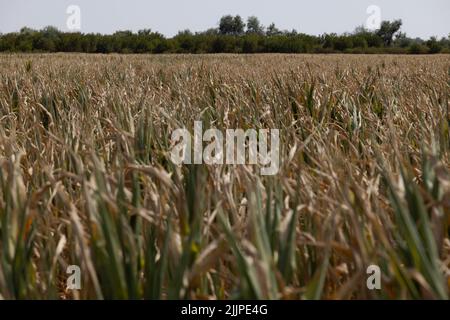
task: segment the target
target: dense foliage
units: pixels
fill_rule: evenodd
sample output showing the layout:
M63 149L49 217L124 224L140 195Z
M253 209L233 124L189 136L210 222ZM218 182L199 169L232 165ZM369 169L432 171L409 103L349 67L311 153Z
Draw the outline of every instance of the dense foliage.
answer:
M295 31L281 31L273 23L266 28L262 26L257 17L249 17L246 24L240 16L227 16L221 17L218 28L210 29L206 31L193 33L189 30L181 31L175 36L171 38L166 38L161 34L147 29L141 30L136 33L129 31L119 31L111 35L74 33L62 32L50 26L39 31L24 27L18 32L0 35L0 51L7 52L73 52L96 53L210 53L326 53L340 52L345 53L429 53L450 52L450 36L439 40L435 37L425 40L408 38L405 33L400 32L401 20L391 22L383 21L379 30L369 31L361 27L356 28L354 32L340 35L334 34L324 34L316 37Z

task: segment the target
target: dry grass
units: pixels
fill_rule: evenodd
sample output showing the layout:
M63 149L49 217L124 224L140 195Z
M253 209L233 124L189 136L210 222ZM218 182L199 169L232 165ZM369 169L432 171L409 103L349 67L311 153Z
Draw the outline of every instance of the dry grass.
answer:
M450 209L449 56L333 56L282 55L236 56L0 55L0 298L46 298L193 299L259 298L282 299L371 299L448 298L450 261L449 218ZM281 128L281 170L277 176L262 177L255 166L205 165L174 167L169 158L171 131L184 126L192 128L195 119L218 128ZM75 264L81 266L83 287L81 291L65 291L66 266ZM382 269L382 290L370 291L366 288L366 268L375 263Z

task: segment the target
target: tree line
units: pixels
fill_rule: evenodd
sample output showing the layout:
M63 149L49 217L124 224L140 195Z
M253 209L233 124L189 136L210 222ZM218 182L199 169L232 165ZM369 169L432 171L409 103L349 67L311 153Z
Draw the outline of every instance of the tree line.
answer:
M434 36L427 40L409 38L401 29L402 20L388 21L383 21L378 30L370 31L362 27L358 27L352 32L338 35L334 33L317 36L309 35L293 30L280 30L273 23L266 27L262 25L257 17L249 17L246 22L239 16L226 15L221 18L217 28L212 28L202 32L180 31L176 36L168 38L157 32L147 29L136 32L128 31L118 31L111 35L95 34L85 34L77 32L62 32L54 27L50 26L40 30L35 30L25 27L18 32L4 34L0 34L0 52L73 52L96 53L410 53L414 54L427 53L450 53L450 37L438 39Z

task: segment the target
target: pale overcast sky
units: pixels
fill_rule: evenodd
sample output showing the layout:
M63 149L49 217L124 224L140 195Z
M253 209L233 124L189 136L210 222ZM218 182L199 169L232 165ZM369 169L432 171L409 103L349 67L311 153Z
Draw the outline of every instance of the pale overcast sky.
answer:
M78 5L81 10L81 32L88 33L92 32L109 33L119 30L137 30L147 28L160 32L167 36L172 36L180 30L189 29L193 31L200 31L217 26L220 16L227 14L240 14L244 19L251 15L257 15L265 26L273 22L281 29L296 29L300 32L311 34L329 33L333 32L340 33L353 31L356 26L364 24L368 16L366 9L372 4L380 7L382 20L403 19L403 29L410 37L448 36L450 32L450 0L311 0L307 1L299 0L167 0L160 1L144 0L0 0L0 32L4 33L19 30L24 26L40 29L45 26L52 25L67 32L66 21L68 17L66 10L69 5Z

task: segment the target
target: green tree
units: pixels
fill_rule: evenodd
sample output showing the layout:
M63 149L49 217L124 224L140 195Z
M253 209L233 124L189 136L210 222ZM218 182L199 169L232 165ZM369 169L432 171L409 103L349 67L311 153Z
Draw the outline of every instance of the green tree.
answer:
M234 18L230 15L226 15L221 18L219 24L219 30L220 34L225 35L232 34L234 30Z
M442 46L441 45L437 39L437 38L433 36L426 42L426 44L429 49L429 53L438 53L442 50Z
M376 34L382 39L385 46L389 46L392 44L394 36L400 29L402 25L402 20L396 20L392 22L388 21L382 21L380 28L380 29L377 30Z
M267 36L271 36L280 35L283 33L274 25L276 24L272 23L267 27L266 34Z
M409 53L414 54L422 54L426 53L427 49L427 48L420 43L416 41L412 43L408 50Z
M257 34L249 34L245 36L243 44L242 51L245 53L255 53L259 51L258 47L258 43L259 37Z
M245 24L242 19L239 15L238 15L234 17L233 22L233 34L238 35L240 35L244 33Z
M412 41L411 39L407 37L406 33L402 32L399 32L396 36L394 41L393 42L394 46L400 47L401 48L405 48L409 47Z
M261 24L259 20L256 16L252 16L248 18L247 23L247 33L250 34L257 34L261 35L264 34L264 28Z
M195 52L195 37L190 30L183 30L185 31L180 31L175 37L174 39L176 40L178 49L177 51L181 53L191 53Z
M245 26L245 25L242 19L239 15L232 17L231 15L227 15L222 17L219 23L219 30L220 34L225 35L239 35L243 34Z

